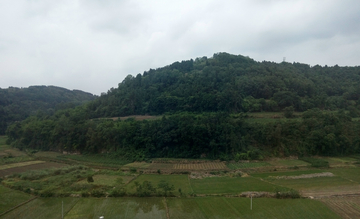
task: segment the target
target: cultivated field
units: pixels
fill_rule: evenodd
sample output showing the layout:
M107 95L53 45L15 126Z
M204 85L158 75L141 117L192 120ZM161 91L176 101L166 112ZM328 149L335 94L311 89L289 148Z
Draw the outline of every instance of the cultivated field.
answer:
M37 162L33 164L31 163L27 165L23 166L9 168L3 169L0 170L0 177L2 177L13 174L17 173L21 173L33 170L47 169L50 168L60 168L68 165L64 164L51 162L35 161Z
M169 198L167 199L170 218L186 218L190 219L195 218L280 218L298 218L339 218L336 214L329 209L326 205L318 201L306 199L287 200L264 198L253 199L253 203L252 210L250 210L250 198L236 198L214 197L203 197L199 198L193 198L183 199Z
M331 198L321 199L321 201L331 208L334 211L340 216L343 218L360 218L360 198L358 197L335 197Z
M267 182L263 181L258 178L250 177L218 177L209 177L201 179L192 179L190 180L192 188L196 194L238 194L242 192L250 191L267 192L274 192L276 188L282 187L280 186L276 186Z
M0 214L13 208L19 206L3 215L0 218L61 218L61 203L64 202L64 218L98 218L102 216L108 218L271 218L359 218L360 210L360 171L359 164L360 156L344 157L306 158L306 162L295 158L287 159L273 159L264 161L236 162L225 162L206 160L184 159L154 159L152 163L144 162L129 163L124 157L120 159L104 155L81 155L71 154L65 155L53 152L24 153L5 144L6 137L0 136L0 197ZM150 182L155 188L163 181L174 187L172 197L151 197L137 198L136 183L143 184L144 180ZM295 199L253 198L253 209L250 211L250 199L238 197L253 194L273 198L277 193L298 190L305 197L311 196L315 199ZM329 163L330 168L315 168L310 166L321 162ZM160 187L151 195L162 195ZM90 176L95 182L88 182Z
M1 218L61 218L62 201L64 204L64 219L81 218L98 218L103 215L106 218L190 218L273 218L322 218L331 219L340 217L321 202L316 200L302 199L291 200L263 198L253 199L252 210L250 210L250 198L244 198L207 197L191 198L156 198L151 198L38 198L12 211Z

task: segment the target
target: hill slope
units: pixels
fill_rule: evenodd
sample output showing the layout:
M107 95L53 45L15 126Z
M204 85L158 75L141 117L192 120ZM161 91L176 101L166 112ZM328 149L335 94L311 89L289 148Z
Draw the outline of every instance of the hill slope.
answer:
M360 67L325 67L294 63L285 63L257 62L244 56L219 53L210 58L205 57L187 61L177 62L159 69L147 71L134 77L129 75L117 88L113 88L97 99L76 108L57 111L53 116L35 116L10 126L6 132L12 145L21 149L28 148L45 150L72 151L83 153L101 153L105 156L142 160L152 157L172 157L195 158L202 157L228 159L258 159L264 156L314 155L340 155L360 153L360 123L351 120L350 116L355 117L359 115L360 79ZM285 117L291 117L294 110L303 112L301 118L280 120L274 119L271 123L248 122L246 112L271 111L284 111ZM94 118L150 114L154 115L165 114L160 119L139 121L132 119L114 121Z
M0 89L0 135L4 135L7 125L15 121L20 121L31 115L35 115L39 111L49 115L53 114L56 110L69 107L74 107L87 101L93 100L97 97L89 93L78 90L74 90L72 91L64 88L52 86L31 86L27 88L22 88L10 87L6 89Z
M305 64L284 62L279 64L270 62L257 62L247 57L239 55L232 55L225 53L219 53L210 58L205 57L175 63L155 70L151 69L134 77L130 75L125 78L123 82L119 84L118 88L112 88L104 95L89 105L89 113L94 117L106 117L148 114L155 115L185 111L190 112L209 112L222 111L235 113L240 112L278 111L292 105L296 111L303 111L313 108L318 108L330 110L343 109L351 110L354 114L358 114L360 106L360 67L342 67L336 66L332 67L310 66Z

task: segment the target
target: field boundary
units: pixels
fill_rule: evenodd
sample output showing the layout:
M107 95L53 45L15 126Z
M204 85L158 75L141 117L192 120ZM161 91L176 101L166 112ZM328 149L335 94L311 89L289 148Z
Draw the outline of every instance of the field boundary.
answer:
M0 213L0 217L1 217L10 212L30 202L31 201L32 201L38 198L37 196L36 196L32 198L22 203L21 203L14 207L2 213Z
M170 219L169 210L168 206L167 205L167 201L165 196L163 201L165 206L167 219Z

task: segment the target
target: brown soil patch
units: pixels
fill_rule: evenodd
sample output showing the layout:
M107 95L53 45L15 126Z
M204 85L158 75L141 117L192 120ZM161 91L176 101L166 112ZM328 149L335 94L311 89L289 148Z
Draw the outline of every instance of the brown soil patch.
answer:
M360 197L358 196L355 196L351 197L340 197L321 199L321 201L331 208L336 213L343 218L360 218Z
M183 164L176 164L174 165L174 169L189 170L220 170L227 169L225 163L219 162L209 162L205 163Z
M47 163L32 164L32 165L17 167L1 170L0 171L0 177L2 177L16 173L20 173L25 172L31 170L45 169L52 168L60 168L68 165L66 165L66 164L50 162L45 162Z

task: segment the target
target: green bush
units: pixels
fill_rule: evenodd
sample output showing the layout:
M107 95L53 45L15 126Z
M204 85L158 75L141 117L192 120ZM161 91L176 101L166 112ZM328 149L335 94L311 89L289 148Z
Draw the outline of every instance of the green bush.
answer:
M126 190L123 188L118 188L111 190L109 196L112 197L122 197L126 195Z
M320 167L328 168L329 166L329 162L325 160L317 158L311 157L303 157L299 159L302 160L311 164L311 167L322 168Z
M299 198L301 197L299 192L298 191L293 189L287 190L282 190L278 189L275 191L276 197L276 198L281 199L291 198L292 199Z
M102 197L106 196L105 192L101 189L95 189L93 190L92 190L90 194L91 194L92 197Z

